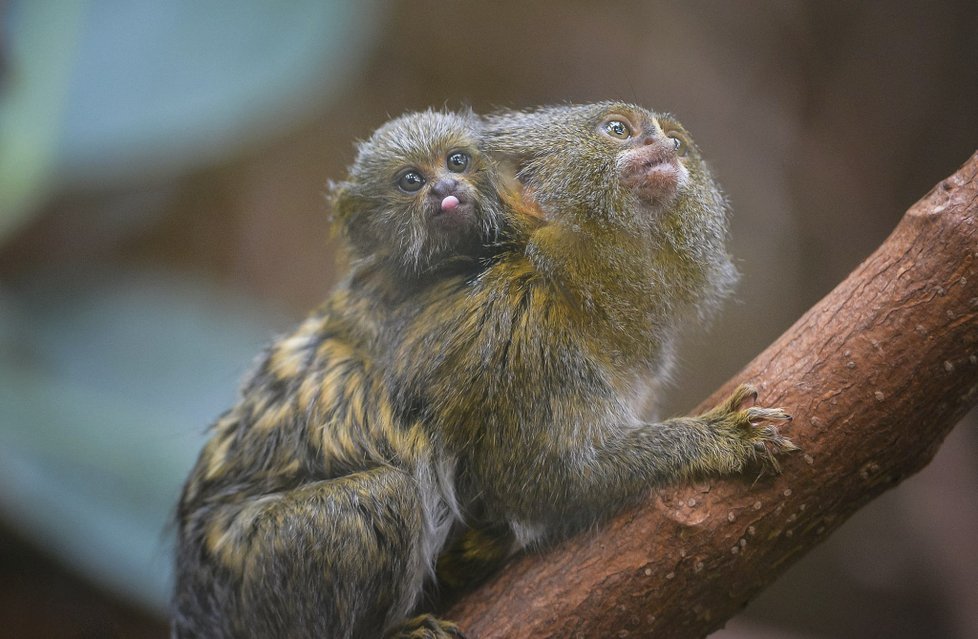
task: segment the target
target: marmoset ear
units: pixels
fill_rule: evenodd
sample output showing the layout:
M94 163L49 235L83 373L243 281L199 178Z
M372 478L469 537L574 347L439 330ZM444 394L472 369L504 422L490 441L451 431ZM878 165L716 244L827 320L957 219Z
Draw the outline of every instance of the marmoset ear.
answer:
M335 226L343 223L349 218L354 206L350 193L350 185L346 182L337 182L330 180L327 184L327 189L326 198L329 211L329 222Z
M362 216L358 215L362 207L358 205L358 199L354 196L353 186L348 182L335 182L330 180L327 186L326 203L329 208L329 216L330 232L333 237L340 237L355 248L360 250L363 240L363 231L357 228L363 226Z
M526 233L547 223L547 218L537 202L531 189L519 180L519 176L521 169L515 157L503 154L493 156L493 164L496 177L495 184L498 197L504 203L509 225L514 228L522 228Z
M333 237L340 237L350 245L357 252L365 250L370 243L367 229L368 223L361 198L357 197L355 188L347 181L337 182L328 182L327 200L329 211L329 220Z

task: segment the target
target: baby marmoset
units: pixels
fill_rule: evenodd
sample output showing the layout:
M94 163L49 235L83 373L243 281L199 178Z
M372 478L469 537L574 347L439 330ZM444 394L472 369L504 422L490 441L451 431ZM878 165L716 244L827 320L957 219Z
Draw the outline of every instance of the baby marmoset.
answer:
M273 343L261 357L236 406L219 418L186 484L179 506L173 633L178 638L373 637L431 626L445 634L453 627L424 617L405 624L449 525L451 513L442 495L450 492L432 435L418 421L397 414L384 383L381 354L391 349L398 333L391 310L423 298L430 282L449 277L467 278L497 241L503 221L492 168L479 149L481 124L475 115L428 112L403 116L381 127L360 148L347 180L333 186L334 213L355 257L352 271L322 306L290 334Z

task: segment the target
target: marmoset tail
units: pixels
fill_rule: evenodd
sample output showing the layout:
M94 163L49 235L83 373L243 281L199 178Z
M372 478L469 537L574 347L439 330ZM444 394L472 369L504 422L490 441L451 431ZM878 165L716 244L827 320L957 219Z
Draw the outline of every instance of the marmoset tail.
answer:
M172 633L176 638L374 638L384 636L456 636L455 626L426 615L407 621L453 518L450 467L441 462L440 443L416 418L395 409L384 376L383 357L398 339L398 307L426 303L428 289L441 278L472 277L496 244L503 222L491 163L480 151L480 122L474 115L428 112L401 117L383 126L362 144L347 179L332 188L336 219L355 256L352 272L321 307L290 334L269 345L244 387L238 404L218 419L184 489L178 512L177 574Z

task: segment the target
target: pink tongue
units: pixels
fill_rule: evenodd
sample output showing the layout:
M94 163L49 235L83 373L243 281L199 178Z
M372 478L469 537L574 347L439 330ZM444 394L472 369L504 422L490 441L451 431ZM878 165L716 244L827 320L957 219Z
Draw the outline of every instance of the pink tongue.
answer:
M451 195L444 198L441 203L441 209L445 211L449 211L453 210L458 207L459 201L457 197Z

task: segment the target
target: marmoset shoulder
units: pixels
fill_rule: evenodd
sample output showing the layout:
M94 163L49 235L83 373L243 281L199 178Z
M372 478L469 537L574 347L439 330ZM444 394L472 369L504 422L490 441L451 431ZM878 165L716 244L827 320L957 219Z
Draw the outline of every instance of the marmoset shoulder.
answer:
M396 308L424 298L426 289L443 277L470 277L493 250L504 225L491 163L481 151L481 123L474 114L428 112L405 115L386 124L361 144L346 179L331 186L334 217L353 257L351 273L308 319L269 346L244 385L239 403L218 419L185 486L178 510L177 574L173 610L173 636L187 638L406 636L430 627L447 636L454 627L426 616L406 622L454 514L444 498L447 468L438 463L437 443L419 421L395 409L385 384L380 356L397 339Z

